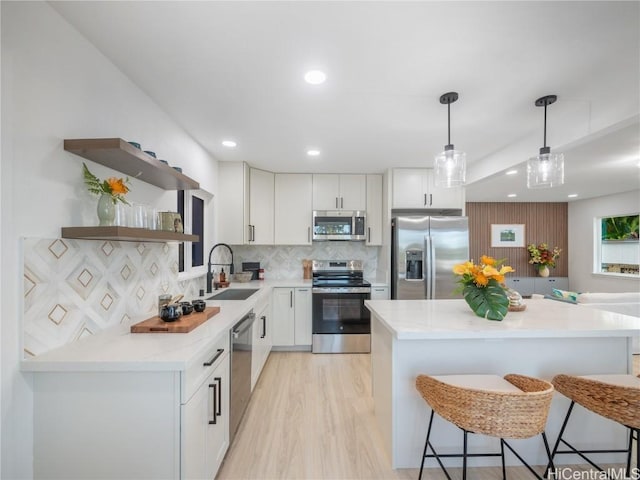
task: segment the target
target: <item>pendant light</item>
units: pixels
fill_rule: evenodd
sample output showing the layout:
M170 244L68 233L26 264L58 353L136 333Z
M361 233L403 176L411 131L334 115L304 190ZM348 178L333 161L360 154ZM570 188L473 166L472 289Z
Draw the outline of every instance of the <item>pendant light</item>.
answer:
M458 100L458 92L448 92L440 96L440 104L447 104L448 112L448 144L444 147L444 151L435 157L435 186L442 187L448 188L461 186L465 183L466 173L466 154L461 151L455 150L451 143L450 132L450 104Z
M564 184L564 154L550 153L550 148L546 144L547 106L555 103L557 99L557 95L548 95L535 100L535 106L540 107L544 107L544 143L537 156L530 158L527 162L527 188L548 188L558 186Z

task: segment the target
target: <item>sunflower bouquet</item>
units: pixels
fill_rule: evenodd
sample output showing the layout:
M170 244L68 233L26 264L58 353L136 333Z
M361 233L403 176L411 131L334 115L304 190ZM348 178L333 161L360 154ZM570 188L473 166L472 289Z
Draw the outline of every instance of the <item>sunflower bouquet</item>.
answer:
M124 197L129 191L127 184L129 181L128 176L127 179L111 177L103 181L102 181L89 171L89 169L83 161L83 173L84 181L90 193L98 195L106 194L110 196L114 204L119 201L125 204L129 204Z
M503 264L504 260L497 260L491 257L482 255L478 264L468 261L454 266L453 273L460 276L458 282L460 286L458 290L476 315L491 320L502 320L508 311L509 301L503 286L506 274L516 271L511 267Z

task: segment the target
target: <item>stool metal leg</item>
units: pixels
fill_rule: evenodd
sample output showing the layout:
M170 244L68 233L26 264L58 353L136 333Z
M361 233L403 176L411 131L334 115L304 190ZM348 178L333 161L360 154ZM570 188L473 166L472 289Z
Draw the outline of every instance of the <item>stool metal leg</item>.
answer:
M629 475L631 464L632 449L633 443L633 436L634 430L630 428L629 429L628 451L626 464L625 477L629 479Z
M548 462L547 469L544 473L543 478L546 478L548 473L555 470L555 467L553 462L553 458L551 453L545 431L543 431L541 435L542 435L543 440L548 459Z
M422 459L421 466L419 474L419 480L421 480L424 466L424 462L427 454L427 450L429 445L429 441L433 420L434 416L434 412L432 409L431 413L428 428Z
M463 441L463 480L466 480L467 464L467 431L463 429L464 440Z
M503 480L506 480L506 467L504 451L504 441L501 437L500 440L501 456L502 468Z

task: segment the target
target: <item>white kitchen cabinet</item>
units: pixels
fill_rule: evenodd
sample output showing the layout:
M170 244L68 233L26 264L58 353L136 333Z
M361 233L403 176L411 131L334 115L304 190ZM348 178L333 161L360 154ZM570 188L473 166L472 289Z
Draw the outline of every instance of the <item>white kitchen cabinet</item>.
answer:
M229 389L230 369L229 354L224 355L213 371L190 399L182 407L182 424L184 432L183 453L183 479L213 479L221 464L229 444Z
M274 346L282 347L311 346L312 322L312 296L310 288L274 288L272 297L273 309L273 336L272 340Z
M310 245L312 240L312 174L275 174L274 241L275 245Z
M250 168L249 195L249 202L250 206L249 210L248 241L250 244L261 245L273 245L274 241L274 174L260 169Z
M251 384L251 389L253 390L259 378L265 364L271 351L272 345L272 331L271 308L270 303L266 303L256 308L257 313L255 322L253 327L252 350L252 361Z
M89 371L33 372L34 412L34 479L97 479L106 478L169 479L214 478L228 446L229 366L229 335L225 332L187 366L186 370L136 371Z
M385 300L389 299L389 288L386 286L372 286L371 289L371 300Z
M440 188L435 186L433 169L397 168L392 171L393 179L392 208L397 209L464 209L464 191L462 187L444 188Z
M312 185L313 210L349 210L366 211L366 185L366 175L334 174L313 174Z
M366 223L367 227L366 234L366 245L375 246L382 245L383 233L383 218L382 214L383 208L383 180L382 175L375 175L366 175Z
M294 341L295 345L312 345L312 295L311 288L296 288L294 296L294 318Z
M243 162L219 162L219 198L217 212L218 217L217 234L220 242L232 245L242 245L248 241L249 207L249 166Z

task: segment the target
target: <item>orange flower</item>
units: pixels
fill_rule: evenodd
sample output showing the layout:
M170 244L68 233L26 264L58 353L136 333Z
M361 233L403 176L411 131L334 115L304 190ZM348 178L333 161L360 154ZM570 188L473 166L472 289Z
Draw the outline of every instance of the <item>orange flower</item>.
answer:
M480 259L480 263L485 265L494 266L497 264L496 260L490 256L482 255Z
M106 180L111 190L112 194L126 194L129 190L127 186L124 183L123 179L119 178L111 177Z
M489 279L480 272L479 272L475 274L474 275L474 283L479 286L482 287L486 286L488 283Z

